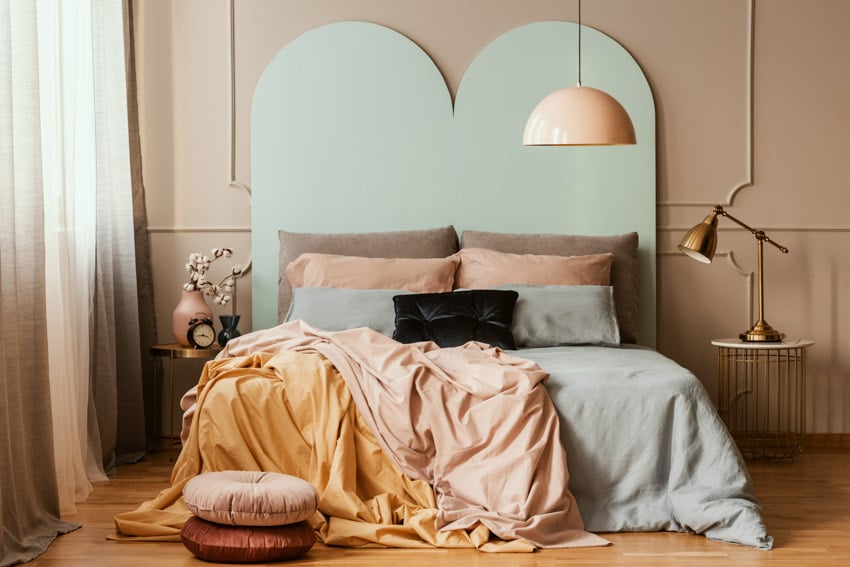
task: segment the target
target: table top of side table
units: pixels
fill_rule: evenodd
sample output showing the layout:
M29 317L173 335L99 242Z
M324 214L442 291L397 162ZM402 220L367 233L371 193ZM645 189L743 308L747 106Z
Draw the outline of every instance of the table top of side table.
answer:
M170 343L168 344L159 344L151 346L150 350L151 354L158 356L164 356L172 358L195 359L206 359L215 357L222 349L217 343L207 348L198 349L181 345L177 343Z
M814 342L807 339L786 339L780 342L766 342L746 341L736 338L727 338L723 339L712 339L711 344L715 346L730 348L757 349L779 349L806 348L812 346Z

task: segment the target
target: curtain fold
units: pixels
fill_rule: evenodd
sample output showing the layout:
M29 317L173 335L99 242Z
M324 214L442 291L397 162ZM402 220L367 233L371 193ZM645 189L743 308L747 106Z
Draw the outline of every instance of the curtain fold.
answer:
M120 0L96 0L92 2L93 48L96 166L97 174L94 308L92 388L94 392L105 468L108 473L114 473L116 463L139 460L145 453L146 446L141 354L135 233L125 57L124 6Z
M145 415L146 449L150 451L157 449L157 427L154 421L154 408L156 401L156 372L161 370L161 358L149 356L151 347L159 342L157 338L152 267L144 187L139 123L135 52L134 17L134 0L124 0L124 36L127 91L127 106L129 141L130 171L132 186L133 216L135 248L136 275L138 299L140 353ZM119 455L119 461L124 461L131 452L122 450ZM134 399L129 403L137 403Z
M64 10L60 0L45 0L36 4L42 161L41 166L44 193L45 283L49 372L51 388L55 463L61 514L66 515L75 513L75 502L84 500L92 490L92 481L106 480L100 456L101 446L97 417L93 411L91 319L94 288L97 172L95 155L94 92L95 77L91 59L93 45L91 13L87 10Z
M75 503L86 498L94 481L105 480L118 463L136 460L145 454L154 424L146 425L146 395L153 396L152 364L148 352L154 339L153 302L138 136L133 56L130 0L0 0L0 294L3 322L0 335L0 566L12 565L40 555L57 535L77 528L60 517L75 514ZM145 392L146 375L150 375L149 394Z
M37 31L36 13L29 4L0 0L0 204L0 311L3 321L0 331L0 565L5 566L29 560L44 551L57 535L75 529L78 525L60 520L59 500L54 463L50 388L48 368L45 281L45 252Z

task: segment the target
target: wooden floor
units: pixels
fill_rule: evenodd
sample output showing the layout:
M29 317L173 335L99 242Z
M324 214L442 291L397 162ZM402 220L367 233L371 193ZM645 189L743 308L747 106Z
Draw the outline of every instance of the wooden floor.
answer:
M728 564L825 567L850 565L850 450L811 449L792 462L749 462L757 494L763 503L766 523L775 540L774 551L761 551L736 545L711 541L696 535L664 533L638 534L605 534L613 544L607 547L570 550L547 550L529 554L488 554L471 550L425 551L383 549L340 549L317 545L303 558L289 564L306 565L418 567L454 566L523 567L564 565L577 566L627 565L631 567L652 566L719 566ZM150 566L167 567L212 565L196 559L179 543L121 543L105 539L114 529L112 518L115 513L133 509L167 485L170 469L167 452L160 452L139 463L123 467L109 482L98 486L85 504L79 505L77 516L67 519L84 524L81 529L57 539L47 552L30 564L43 567Z

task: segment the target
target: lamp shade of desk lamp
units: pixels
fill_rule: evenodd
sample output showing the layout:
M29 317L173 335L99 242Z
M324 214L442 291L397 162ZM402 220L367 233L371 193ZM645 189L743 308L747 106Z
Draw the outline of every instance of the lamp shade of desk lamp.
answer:
M772 327L764 320L763 261L763 245L766 241L784 253L788 253L788 249L771 240L763 231L755 229L745 224L725 211L721 206L716 206L711 214L706 217L702 222L688 231L679 245L679 250L694 259L703 263L710 263L716 252L718 216L724 216L752 233L756 239L757 245L758 270L757 274L758 284L758 319L752 327L739 335L741 340L751 342L781 342L785 335Z
M711 263L716 250L717 240L717 228L718 222L716 213L712 213L705 218L702 223L698 224L688 231L679 245L679 250L695 260L704 263Z

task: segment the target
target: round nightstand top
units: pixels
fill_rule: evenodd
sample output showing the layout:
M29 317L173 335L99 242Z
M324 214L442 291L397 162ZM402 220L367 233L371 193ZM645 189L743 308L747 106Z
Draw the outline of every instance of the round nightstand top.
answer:
M158 356L166 356L172 358L196 359L213 358L223 349L217 343L208 348L198 349L181 345L177 343L170 343L168 344L159 344L151 346L150 350L151 354Z
M759 349L777 349L806 348L812 346L814 342L807 339L786 339L780 342L764 342L746 341L736 338L727 338L723 339L712 339L711 344L715 346L730 348Z

